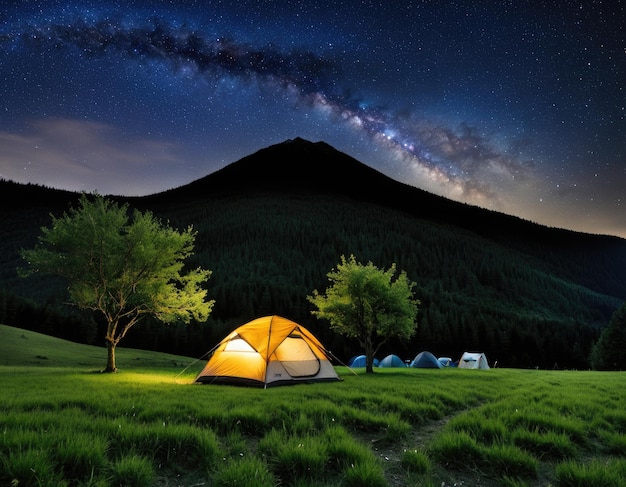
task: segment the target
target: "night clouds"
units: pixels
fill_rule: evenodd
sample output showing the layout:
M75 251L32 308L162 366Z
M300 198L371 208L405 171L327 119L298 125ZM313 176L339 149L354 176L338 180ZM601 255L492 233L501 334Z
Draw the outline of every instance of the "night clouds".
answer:
M36 121L30 129L21 133L0 132L0 159L3 173L24 174L29 179L51 187L66 188L89 192L97 190L103 194L113 194L142 192L148 195L156 189L167 190L176 179L176 170L181 171L186 162L180 147L162 140L142 138L129 138L112 127L96 122L49 118ZM173 170L166 185L163 181L161 173L152 171L156 167L169 167ZM183 177L178 177L178 186L189 182Z
M247 1L237 8L210 1L185 3L184 7L131 3L92 6L83 1L64 5L22 3L4 9L0 34L0 78L5 95L0 110L0 177L69 189L131 195L146 194L185 184L261 148L296 136L324 141L399 180L454 199L502 211L553 226L626 236L626 219L622 205L626 176L624 67L626 63L622 7L578 5L558 8L464 2L453 7L429 3L393 5L345 0L330 9L299 2L270 2L263 7Z

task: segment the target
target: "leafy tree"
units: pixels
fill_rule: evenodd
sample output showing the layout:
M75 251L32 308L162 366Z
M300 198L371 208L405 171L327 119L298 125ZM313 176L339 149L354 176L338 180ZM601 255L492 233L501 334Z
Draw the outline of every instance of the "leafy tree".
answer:
M326 274L331 284L323 295L316 290L307 299L319 309L311 313L318 318L329 320L332 330L348 337L356 338L366 355L366 373L372 373L375 354L384 343L393 337L409 339L417 328L416 318L420 301L414 298L412 291L415 284L408 279L406 273L402 270L394 280L396 269L395 263L387 270L379 269L370 262L366 265L360 264L352 254L347 260L342 254L341 260L336 269Z
M115 349L119 342L142 317L151 315L168 324L180 319L187 324L192 318L201 322L206 321L215 301L206 301L206 291L200 287L211 275L211 271L196 268L183 274L183 260L191 255L196 234L190 226L183 233L162 225L150 212L142 213L136 210L130 219L127 204L121 206L95 193L91 199L82 193L78 208L72 208L60 218L52 217L51 227L43 227L36 246L30 250L21 249L21 255L29 264L27 268L20 269L20 275L47 274L57 275L69 280L69 293L71 302L81 308L101 313L106 320L107 372L116 372Z
M598 340L592 348L590 360L593 369L598 370L624 370L626 367L623 356L626 348L626 304L623 304L613 315L607 327L602 332Z

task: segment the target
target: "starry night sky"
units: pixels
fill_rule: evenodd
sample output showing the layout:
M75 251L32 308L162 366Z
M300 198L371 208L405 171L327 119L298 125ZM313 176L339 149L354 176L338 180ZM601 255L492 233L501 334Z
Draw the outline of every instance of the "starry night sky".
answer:
M626 9L622 1L379 1L337 0L333 2L295 1L33 1L3 2L0 13L0 178L72 190L121 195L145 195L184 185L271 144L298 137L325 142L393 178L434 193L556 227L626 237Z

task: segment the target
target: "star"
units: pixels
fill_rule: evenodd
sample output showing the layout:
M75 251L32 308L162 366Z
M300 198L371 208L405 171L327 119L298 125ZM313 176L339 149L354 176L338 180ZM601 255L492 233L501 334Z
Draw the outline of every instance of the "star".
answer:
M330 7L303 1L239 2L236 6L210 0L181 3L132 1L124 2L53 1L0 6L0 82L4 93L0 106L0 177L73 190L98 190L101 194L146 195L191 182L270 144L297 137L324 141L397 180L453 199L501 211L551 226L626 237L626 222L617 203L624 197L626 156L624 85L626 60L623 7L601 2L595 5L522 2L390 3L341 0Z

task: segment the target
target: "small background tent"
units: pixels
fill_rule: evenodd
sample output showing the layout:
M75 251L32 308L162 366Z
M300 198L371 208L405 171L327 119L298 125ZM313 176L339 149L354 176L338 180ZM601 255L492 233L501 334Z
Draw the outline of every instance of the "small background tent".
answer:
M490 369L487 359L484 353L464 352L458 364L458 368L473 369L484 369L482 370Z
M442 368L441 364L433 354L427 351L419 352L410 364L410 367L419 368Z
M351 358L348 363L348 366L352 368L362 368L366 367L366 356L363 354ZM373 366L379 366L379 362L380 363L378 359L374 358L373 362Z
M384 368L397 367L406 367L406 365L402 359L398 356L394 354L390 354L385 357L380 361L379 366Z
M437 359L439 362L443 367L452 366L452 359L449 357L438 357L438 359Z
M300 382L331 381L339 379L321 343L304 327L283 317L274 315L256 319L235 329L217 345L203 370L196 377L195 382L204 384L225 383L251 385L265 387L292 384Z

